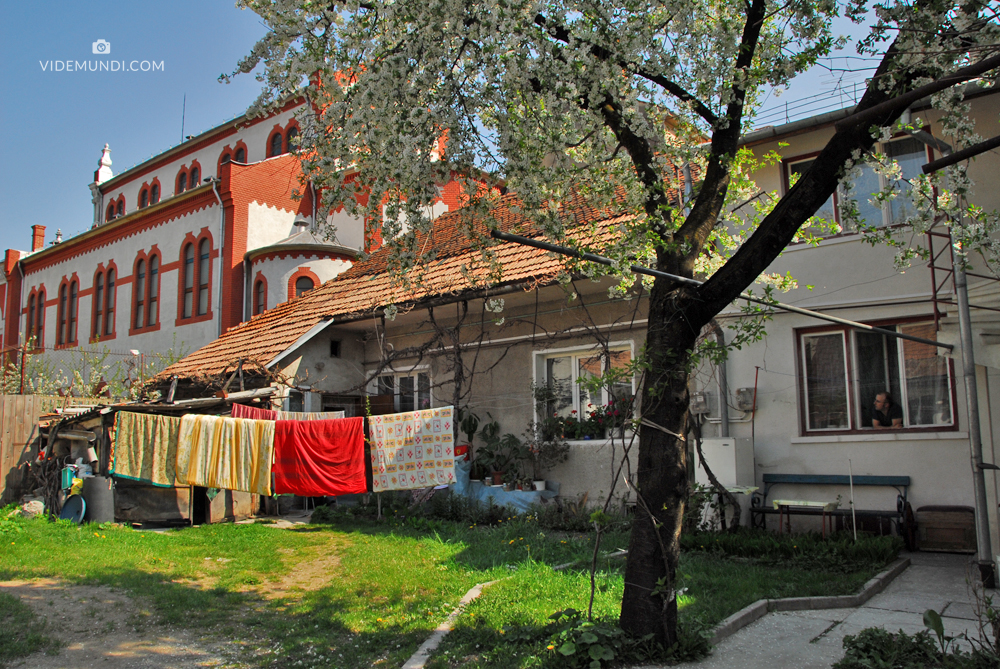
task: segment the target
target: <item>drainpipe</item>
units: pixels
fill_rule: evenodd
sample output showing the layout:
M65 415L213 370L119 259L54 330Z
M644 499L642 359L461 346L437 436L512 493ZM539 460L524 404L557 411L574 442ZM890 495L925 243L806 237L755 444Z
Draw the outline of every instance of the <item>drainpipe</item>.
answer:
M730 426L728 398L727 359L723 358L717 365L717 377L719 397L720 415L719 437L724 438L730 437ZM724 332L723 328L713 319L712 322L717 343L721 349L725 350L726 344Z
M220 181L217 177L211 180L213 191L220 206L219 264L219 274L217 302L217 310L216 310L218 321L217 333L218 338L222 336L222 297L224 281L223 262L223 255L225 243L225 215L223 202L217 186Z
M977 558L982 584L987 588L996 587L995 568L992 556L985 481L982 454L982 446L976 370L968 295L967 278L962 259L962 247L954 242L949 231L949 238L953 248L952 258L957 301L963 365L963 374L967 400L967 410L969 426L971 465L973 476L977 542ZM952 147L922 130L909 132L915 138L939 151L946 157L952 153ZM902 124L908 124L910 120L910 110L906 110L901 117ZM963 218L960 213L957 225L963 226Z

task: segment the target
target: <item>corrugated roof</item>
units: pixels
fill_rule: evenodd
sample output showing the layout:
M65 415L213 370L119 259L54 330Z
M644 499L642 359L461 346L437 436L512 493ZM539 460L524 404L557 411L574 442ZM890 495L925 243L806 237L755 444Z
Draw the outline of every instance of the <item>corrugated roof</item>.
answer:
M419 269L419 280L410 280L406 286L398 279L394 281L387 270L391 249L383 247L335 278L293 300L279 305L231 329L219 338L162 371L155 379L162 380L174 375L186 378L217 375L238 358L254 360L264 364L295 343L298 338L323 319L352 320L390 304L403 305L484 288L490 284L490 266L460 227L465 213L462 209L438 217L427 236L417 236L417 247L434 249L435 257ZM553 282L564 267L564 259L542 250L511 244L503 244L494 248L496 260L503 269L502 283L506 285L526 283L532 286ZM564 208L563 215L570 225L597 224L597 237L604 238L630 216L595 209L578 200ZM516 198L508 194L493 211L501 230L532 236L528 221L510 209L517 204ZM481 220L472 223L482 234L487 231Z

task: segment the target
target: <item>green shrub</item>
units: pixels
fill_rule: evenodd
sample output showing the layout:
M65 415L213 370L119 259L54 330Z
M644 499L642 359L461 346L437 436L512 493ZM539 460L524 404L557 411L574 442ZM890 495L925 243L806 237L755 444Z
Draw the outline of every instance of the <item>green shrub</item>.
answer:
M791 565L804 569L819 569L844 573L885 565L896 559L903 546L903 540L896 536L861 536L855 541L850 533L844 532L834 534L824 538L818 533L783 535L744 528L736 532L698 532L681 535L680 543L682 551L701 551L728 558L741 559L751 559L760 564Z
M609 621L587 621L576 609L567 609L552 614L551 636L546 647L548 665L558 667L597 669L614 664L654 661L671 663L693 661L706 657L710 648L705 632L683 624L678 625L678 642L665 651L652 641L652 635L638 639L627 635L617 624Z
M926 630L911 636L901 630L897 633L892 633L880 628L868 628L856 635L846 635L843 642L846 653L844 658L833 665L833 669L995 669L998 665L996 656L977 650L970 653L954 648L944 655Z

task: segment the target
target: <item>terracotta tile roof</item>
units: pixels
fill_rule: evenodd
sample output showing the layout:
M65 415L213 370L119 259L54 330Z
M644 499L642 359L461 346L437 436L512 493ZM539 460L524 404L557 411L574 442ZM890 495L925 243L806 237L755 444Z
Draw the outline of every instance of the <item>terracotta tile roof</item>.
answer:
M332 316L337 321L353 320L392 303L401 307L434 298L451 296L486 287L490 281L490 266L460 227L463 209L440 216L427 236L417 238L417 247L434 249L434 258L417 270L421 276L407 285L392 280L386 269L390 251L385 246L335 278L296 299L279 305L231 329L221 337L160 372L154 379L162 381L175 374L183 378L201 377L219 374L238 358L266 364L323 319ZM526 284L526 290L553 282L564 267L564 259L546 251L504 242L494 248L496 262L503 268L501 285ZM578 203L565 207L563 214L570 224L596 224L596 237L605 237L630 216L600 210ZM502 230L533 237L528 221L510 209L518 201L510 195L503 197L494 212ZM472 223L484 233L486 227L480 222ZM588 225L584 235L590 236Z

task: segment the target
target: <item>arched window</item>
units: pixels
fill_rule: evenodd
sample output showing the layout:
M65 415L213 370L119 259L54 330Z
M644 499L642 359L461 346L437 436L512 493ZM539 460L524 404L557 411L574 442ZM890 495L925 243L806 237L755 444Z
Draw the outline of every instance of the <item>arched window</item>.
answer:
M221 160L221 164L225 164L231 162L231 155L227 152L222 156Z
M195 261L194 243L189 243L184 247L182 271L182 283L183 289L181 318L190 318L193 314L193 294Z
M147 189L143 189L140 194L140 202L139 204L140 208L145 208L149 203L149 193Z
M245 163L246 159L245 150L241 147L236 149L234 156L235 162L241 163Z
M44 334L46 299L46 294L44 288L41 288L37 294L37 299L35 323L35 331L34 336L36 346L40 348L44 347Z
M314 282L310 277L302 276L295 281L295 297L298 298L304 293L314 288Z
M187 188L187 172L183 172L178 176L177 187L177 194L183 193Z
M119 200L117 204L116 211L116 216L123 216L125 212L124 207L124 200Z
M68 339L67 343L72 344L77 344L78 301L78 282L74 280L69 283L70 290L69 299L69 314Z
M104 272L98 271L95 276L94 283L93 312L91 338L96 340L103 335L103 323L105 303L104 300Z
M150 189L150 204L155 204L159 202L160 196L160 191L159 184L154 183Z
M156 325L158 322L158 304L159 282L159 257L154 254L149 259L148 293L147 302L147 327Z
M59 298L57 312L58 325L57 334L57 345L63 345L67 343L68 287L65 283L59 287Z
M199 185L200 177L200 171L197 167L193 167L190 172L190 188L194 188Z
M298 128L293 127L288 130L286 143L287 147L287 151L290 152L294 149L294 141L298 135Z
M211 244L207 238L200 241L199 248L198 289L198 316L208 314L209 300L210 258Z
M115 285L116 279L116 270L112 268L107 270L105 290L105 313L104 336L114 335L116 296L116 289Z
M145 321L146 289L146 264L144 260L140 259L136 262L133 286L134 301L133 312L133 328L138 329L143 328Z
M276 132L272 137L270 141L270 157L281 155L283 146L283 138L280 132Z
M27 318L26 343L28 343L34 335L35 328L36 306L36 295L33 291L29 296L27 312Z
M110 203L107 209L106 216L106 222L110 221L115 217L115 212L114 203Z
M266 285L264 279L256 279L254 290L254 306L253 315L257 315L264 312L266 308Z

